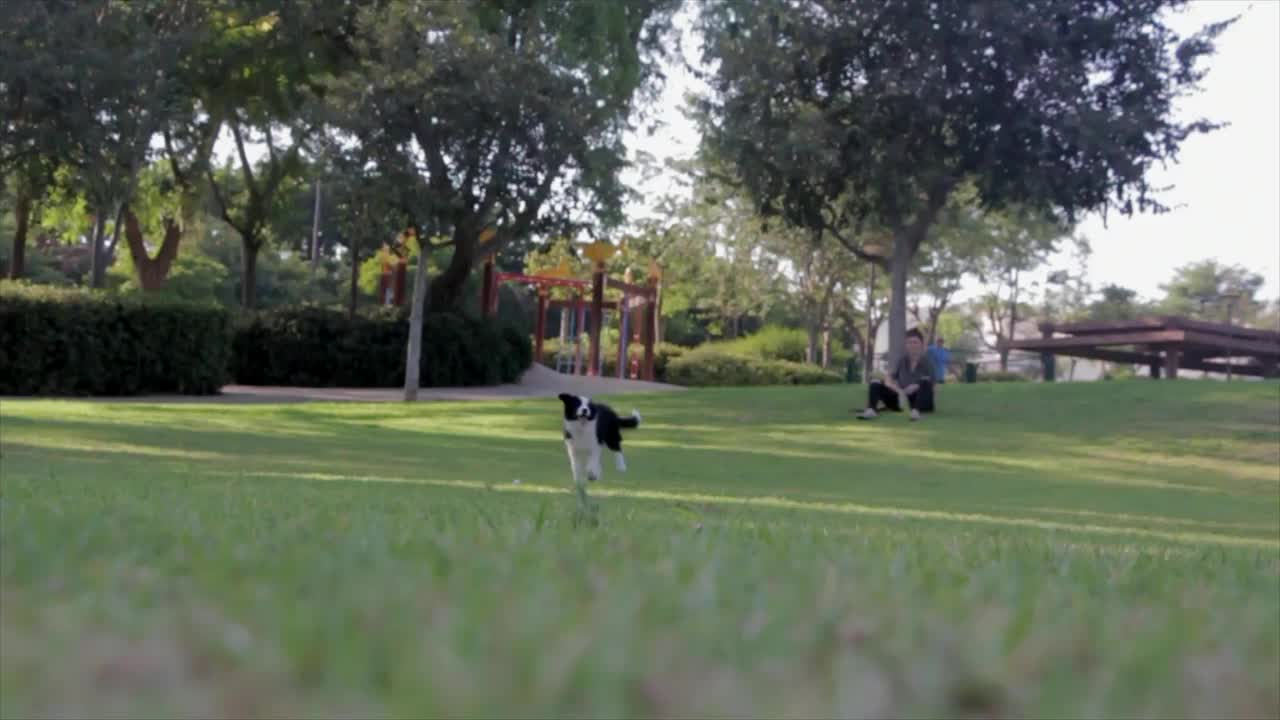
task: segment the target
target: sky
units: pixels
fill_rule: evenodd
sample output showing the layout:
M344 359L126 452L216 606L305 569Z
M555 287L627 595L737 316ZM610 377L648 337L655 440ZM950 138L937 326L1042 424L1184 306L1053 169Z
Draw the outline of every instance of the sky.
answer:
M1209 23L1240 14L1240 19L1221 35L1200 93L1183 99L1177 109L1179 119L1188 120L1202 117L1231 124L1210 134L1195 136L1184 142L1177 165L1153 170L1149 176L1154 186L1174 186L1160 197L1175 211L1161 215L1110 216L1104 226L1101 216L1086 217L1076 230L1091 240L1090 278L1095 287L1112 282L1138 291L1142 297L1154 299L1162 295L1160 288L1180 265L1208 258L1243 266L1265 277L1263 297L1280 298L1280 0L1196 0L1171 20L1172 27L1185 34ZM700 88L696 80L680 67L669 68L660 106L654 113L664 126L652 136L640 131L629 138L629 149L649 153L659 159L688 157L698 145L698 130L681 112L683 94ZM633 170L624 176L654 199L671 181L661 177L642 184ZM1042 273L1072 267L1066 252L1051 261ZM630 207L633 216L648 214L645 201ZM966 287L965 296L979 292L976 282Z

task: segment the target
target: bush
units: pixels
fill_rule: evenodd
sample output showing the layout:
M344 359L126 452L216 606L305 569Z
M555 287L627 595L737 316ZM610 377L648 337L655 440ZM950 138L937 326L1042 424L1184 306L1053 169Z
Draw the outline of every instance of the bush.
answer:
M994 382L998 383L1013 382L1022 382L1029 381L1029 378L1020 373L1009 371L998 371L981 372L977 378L977 382Z
M666 382L668 368L672 359L679 357L689 349L684 347L670 343L656 343L654 350L654 374L656 382ZM616 377L618 348L615 342L611 344L602 342L603 375L607 377ZM553 369L556 367L556 357L560 347L558 338L544 340L541 364ZM628 359L639 361L643 361L643 344L633 343L628 346ZM584 362L586 362L589 346L584 337L582 350Z
M811 385L843 382L840 375L814 366L782 360L766 360L725 352L709 345L687 353L671 361L667 369L667 382L690 387L782 385Z
M316 387L397 387L403 384L408 326L406 309L375 308L352 319L339 310L307 306L278 309L255 314L238 325L232 344L231 375L241 384ZM476 386L515 382L533 361L528 338L514 328L493 320L479 320L452 314L430 314L424 319L420 382L423 387Z
M804 362L808 343L806 332L800 329L777 326L766 326L757 333L739 338L720 342L714 345L724 352L767 360L784 360L799 363Z
M215 306L149 298L127 298L86 290L0 282L0 394L27 395L129 395L152 393L210 394L218 392L225 381L229 351L230 317L224 309Z

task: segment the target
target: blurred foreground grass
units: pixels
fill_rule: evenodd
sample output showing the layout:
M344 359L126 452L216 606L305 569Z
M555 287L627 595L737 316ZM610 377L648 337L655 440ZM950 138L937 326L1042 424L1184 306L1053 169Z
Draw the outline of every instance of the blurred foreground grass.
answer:
M647 423L627 438L629 474L611 472L590 489L601 507L599 528L575 528L556 402L392 405L206 405L4 401L0 406L0 705L2 717L346 716L659 717L718 716L1021 716L1280 717L1280 385L1134 382L1085 385L947 386L941 413L914 427L898 416L863 425L850 419L857 388L727 390L620 399L618 409L640 408Z

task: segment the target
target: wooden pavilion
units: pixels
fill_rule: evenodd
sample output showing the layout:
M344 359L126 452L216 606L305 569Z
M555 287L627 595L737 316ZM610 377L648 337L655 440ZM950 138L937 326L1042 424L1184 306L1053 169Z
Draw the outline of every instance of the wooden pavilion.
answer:
M1061 355L1114 362L1148 365L1152 379L1163 376L1174 380L1181 369L1269 378L1280 377L1280 332L1241 327L1227 324L1198 321L1179 317L1160 317L1123 321L1091 321L1058 325L1047 323L1040 325L1042 338L1018 340L1009 343L1009 349L1041 353L1045 380L1054 381L1054 356Z

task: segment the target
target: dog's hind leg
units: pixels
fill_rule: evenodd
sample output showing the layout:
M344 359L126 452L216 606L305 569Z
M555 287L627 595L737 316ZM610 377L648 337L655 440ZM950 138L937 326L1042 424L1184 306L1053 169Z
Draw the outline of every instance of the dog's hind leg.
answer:
M627 468L625 458L622 449L620 440L606 444L614 456L615 462L615 466L618 472L626 472Z

